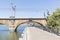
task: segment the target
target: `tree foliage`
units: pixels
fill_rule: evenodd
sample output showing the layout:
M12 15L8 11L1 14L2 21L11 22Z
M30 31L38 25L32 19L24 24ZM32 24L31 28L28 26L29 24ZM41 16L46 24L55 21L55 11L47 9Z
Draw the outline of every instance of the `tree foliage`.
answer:
M53 14L48 16L47 21L47 26L53 27L56 28L60 28L60 8L57 8L55 12L53 12Z

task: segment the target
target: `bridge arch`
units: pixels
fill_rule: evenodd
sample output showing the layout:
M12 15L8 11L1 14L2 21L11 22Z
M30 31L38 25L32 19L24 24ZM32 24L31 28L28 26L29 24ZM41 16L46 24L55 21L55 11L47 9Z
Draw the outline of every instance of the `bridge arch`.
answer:
M45 26L42 24L34 21L30 21L33 23L36 23L42 26ZM24 22L17 25L17 27L22 24L27 23L29 23L29 21L25 22Z
M27 23L23 23L19 25L17 26L19 27L16 27L15 31L18 31L23 32L26 27L27 27Z
M4 26L9 27L4 23L0 23L0 25L6 25Z
M5 26L9 27L9 20L0 20L0 24L7 25Z
M9 29L6 24L4 24L0 23L0 30L3 31L9 31Z
M26 24L34 23L31 25L33 26L43 26L44 28L44 25L38 22L32 21L26 21L28 22L23 22L17 25L15 29L15 30L22 24L28 23ZM39 25L34 25L37 24ZM27 26L28 26L29 25L27 25Z

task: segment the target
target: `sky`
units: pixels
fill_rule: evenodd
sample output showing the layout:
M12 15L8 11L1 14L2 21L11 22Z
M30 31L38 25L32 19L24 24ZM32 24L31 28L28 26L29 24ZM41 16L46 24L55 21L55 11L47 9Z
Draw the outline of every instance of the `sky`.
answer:
M49 11L51 15L53 11L54 12L56 8L60 8L60 0L12 0L12 3L16 5L16 9L15 16L17 18L43 18L44 16L44 11L46 15L47 17L47 8ZM11 0L0 0L0 18L10 18L8 17L13 16L13 12L11 8L12 8L11 4Z

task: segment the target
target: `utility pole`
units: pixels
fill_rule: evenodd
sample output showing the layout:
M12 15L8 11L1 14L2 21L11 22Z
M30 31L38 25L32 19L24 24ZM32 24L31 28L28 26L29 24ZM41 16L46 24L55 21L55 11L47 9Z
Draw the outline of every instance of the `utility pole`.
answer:
M15 18L16 9L16 5L12 2L12 0L11 1L11 5L12 13L12 17Z

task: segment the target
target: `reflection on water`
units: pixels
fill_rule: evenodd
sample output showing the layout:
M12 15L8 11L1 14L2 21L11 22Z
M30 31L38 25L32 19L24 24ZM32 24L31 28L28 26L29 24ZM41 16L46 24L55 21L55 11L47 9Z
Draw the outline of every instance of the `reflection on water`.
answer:
M22 38L22 34L24 30L25 27L23 26L21 26L17 28L17 32L10 32L8 28L4 25L0 25L0 40L19 40L19 38Z
M8 36L8 40L19 40L19 38L16 32L9 32Z
M4 31L0 31L0 40L19 40L20 37L21 39L21 33L19 32L14 32Z

